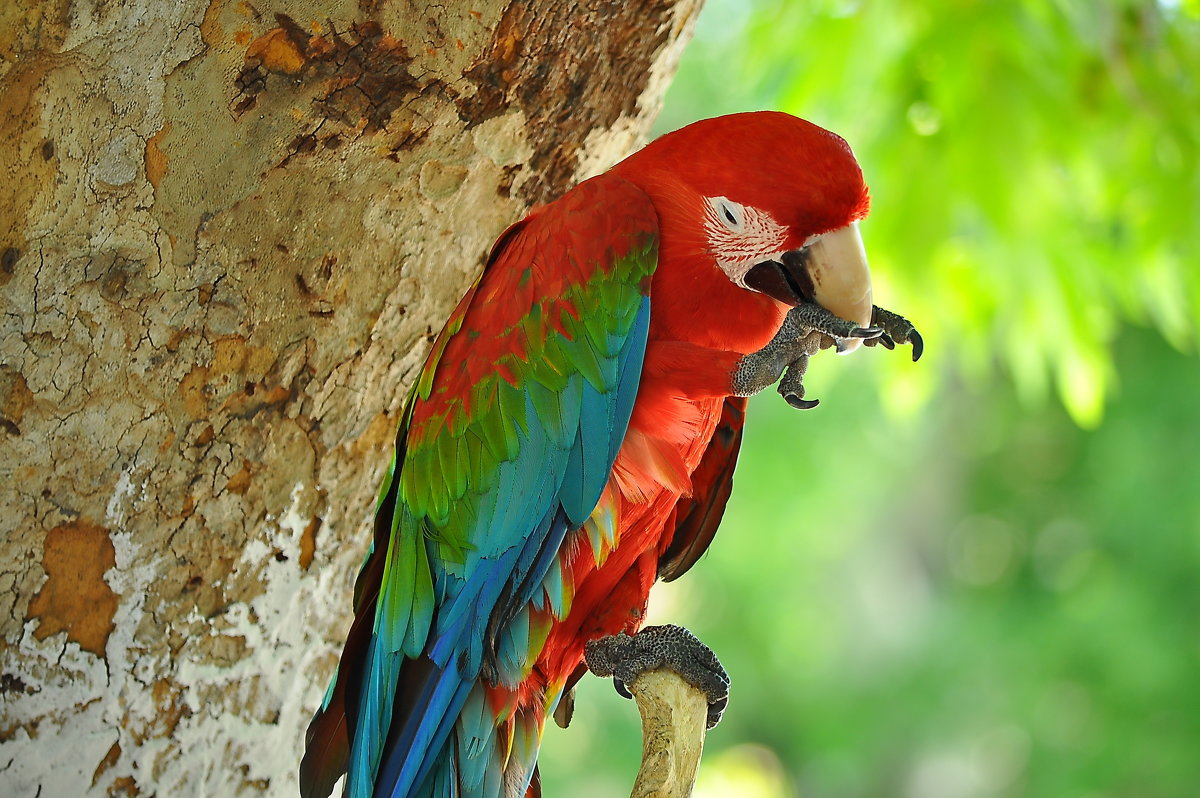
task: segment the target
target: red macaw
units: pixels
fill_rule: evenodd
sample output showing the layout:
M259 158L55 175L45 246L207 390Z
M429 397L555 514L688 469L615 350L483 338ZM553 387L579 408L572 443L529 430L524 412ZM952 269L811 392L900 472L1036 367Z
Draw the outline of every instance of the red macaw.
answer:
M301 774L301 794L325 796L345 771L349 796L518 796L539 793L535 763L545 717L569 706L564 697L584 672L585 647L595 670L629 680L647 660L665 660L707 691L712 724L723 710L728 682L712 654L677 626L640 629L652 583L683 574L707 548L725 506L740 440L745 398L784 376L779 390L796 407L811 407L800 384L808 356L823 346L910 342L919 357L922 340L904 319L872 306L869 272L856 222L868 213L868 193L859 167L843 139L808 122L774 111L706 119L667 135L514 224L499 237L483 271L443 328L409 397L378 506L372 548L356 584L354 620L334 682L310 727ZM680 647L699 646L699 655L672 655Z

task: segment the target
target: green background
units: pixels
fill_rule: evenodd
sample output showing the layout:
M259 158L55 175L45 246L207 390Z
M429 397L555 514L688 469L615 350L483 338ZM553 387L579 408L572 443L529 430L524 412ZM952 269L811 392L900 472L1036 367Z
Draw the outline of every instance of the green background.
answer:
M853 145L872 189L873 211L862 227L873 269L876 302L911 318L926 338L922 361L876 348L814 358L806 384L819 409L795 412L771 391L752 401L733 499L711 552L681 581L655 589L652 621L684 623L715 649L734 678L730 710L708 739L696 796L888 797L1191 798L1200 794L1200 331L1200 2L708 1L661 116L660 132L719 113L766 108L790 111L840 133ZM641 751L636 709L599 679L584 680L571 729L547 728L542 763L546 796L627 796Z

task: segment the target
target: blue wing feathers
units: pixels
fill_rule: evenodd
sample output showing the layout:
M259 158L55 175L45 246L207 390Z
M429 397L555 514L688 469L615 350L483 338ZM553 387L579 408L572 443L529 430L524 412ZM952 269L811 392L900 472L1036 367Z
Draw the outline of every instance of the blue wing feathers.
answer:
M643 366L651 312L650 297L645 297L639 305L629 334L622 347L620 359L621 365L620 373L616 383L615 410L615 428L623 430L627 429L636 399L638 387ZM619 438L614 438L610 443L610 455L614 461L624 437L623 433Z
M499 638L496 644L496 664L500 683L508 687L515 687L524 675L524 657L528 657L529 631L530 633L528 599L518 605L521 609L505 625L503 634Z

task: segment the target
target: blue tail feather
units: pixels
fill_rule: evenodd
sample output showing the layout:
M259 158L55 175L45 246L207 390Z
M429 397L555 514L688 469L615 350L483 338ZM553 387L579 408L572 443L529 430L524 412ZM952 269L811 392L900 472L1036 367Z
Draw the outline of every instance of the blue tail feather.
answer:
M453 667L443 669L430 666L430 671L418 693L407 706L423 708L419 713L409 714L398 728L394 719L392 733L388 735L386 749L375 779L374 798L408 798L429 776L437 762L442 758L447 740L472 687L472 682L464 681Z

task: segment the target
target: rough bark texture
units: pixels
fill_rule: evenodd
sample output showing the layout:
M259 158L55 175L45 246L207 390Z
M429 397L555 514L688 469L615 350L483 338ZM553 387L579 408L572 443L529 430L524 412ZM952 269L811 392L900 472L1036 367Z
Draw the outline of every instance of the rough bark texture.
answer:
M644 136L700 0L527 0L433 5L402 0L212 0L17 0L0 8L0 443L0 795L292 795L303 731L333 667L348 620L348 592L367 541L367 523L406 387L432 336L477 271L492 240L533 202L546 200L630 150Z

